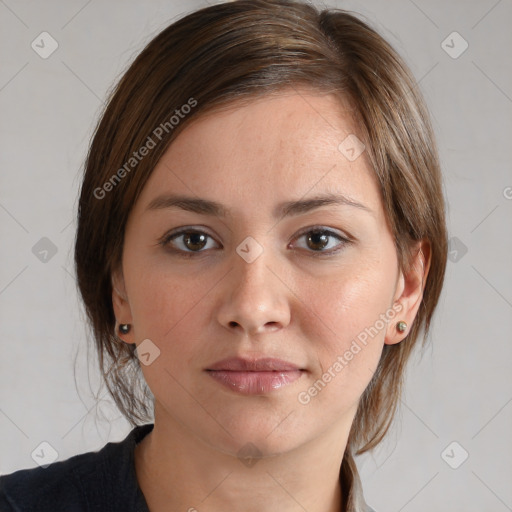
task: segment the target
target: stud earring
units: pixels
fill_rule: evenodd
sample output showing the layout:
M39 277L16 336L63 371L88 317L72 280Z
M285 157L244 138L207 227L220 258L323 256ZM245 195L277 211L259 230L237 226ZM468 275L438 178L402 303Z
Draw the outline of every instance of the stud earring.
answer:
M407 327L407 323L403 321L399 321L396 325L397 330L402 333L406 331Z
M130 330L131 327L130 324L120 324L119 327L119 332L122 334L128 334Z

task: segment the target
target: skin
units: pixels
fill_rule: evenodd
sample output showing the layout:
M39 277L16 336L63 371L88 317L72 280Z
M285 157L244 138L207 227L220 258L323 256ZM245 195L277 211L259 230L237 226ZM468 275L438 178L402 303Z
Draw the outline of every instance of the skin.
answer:
M149 366L141 365L146 380L155 397L155 429L136 447L135 462L138 481L152 512L168 510L249 511L269 510L323 512L341 510L339 471L350 428L361 396L376 369L384 344L397 344L407 335L396 330L399 319L411 325L418 309L428 268L428 243L422 242L410 273L399 272L396 252L376 182L364 153L351 163L337 147L355 128L348 113L335 96L293 89L255 100L250 104L199 117L177 137L155 168L132 211L126 229L122 268L113 274L113 301L117 322L132 324L132 330L122 337L125 342L138 344L149 338L161 352ZM258 395L240 395L220 385L204 370L214 363L231 356L281 358L305 369L299 380L274 392ZM366 328L373 326L382 314L399 305L403 308L306 406L297 401L299 393L308 390ZM217 201L230 211L228 216L215 216L186 211L177 207L146 210L150 202L166 192ZM328 205L290 217L274 218L273 209L281 202L308 198L325 193L341 194L364 205L368 210L348 205ZM163 246L157 241L179 227L193 228L209 235L205 246L181 236ZM250 235L264 250L256 260L249 264L235 250ZM256 446L261 456L252 467L242 463L236 453L249 442ZM319 226L336 234L326 238L328 245L308 240L308 231ZM328 257L321 253L341 249ZM345 244L334 235L350 239Z

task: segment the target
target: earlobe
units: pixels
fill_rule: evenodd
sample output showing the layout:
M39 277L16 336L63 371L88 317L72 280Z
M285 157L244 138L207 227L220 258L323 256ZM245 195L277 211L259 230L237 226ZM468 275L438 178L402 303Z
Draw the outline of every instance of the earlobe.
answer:
M124 278L121 271L116 271L112 273L111 283L112 285L112 302L116 321L114 334L123 341L127 343L135 343L133 335L132 324L132 314L125 287Z
M430 243L426 240L422 240L415 245L412 254L412 260L407 270L401 271L395 301L401 305L401 311L394 320L389 322L384 344L390 345L399 343L405 339L415 318L423 298L423 294L430 265Z

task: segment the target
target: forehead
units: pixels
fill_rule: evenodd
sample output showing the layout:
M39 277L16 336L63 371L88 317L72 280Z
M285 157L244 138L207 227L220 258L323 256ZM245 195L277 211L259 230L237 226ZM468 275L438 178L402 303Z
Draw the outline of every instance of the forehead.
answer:
M141 207L146 206L155 196L164 192L181 193L224 202L236 209L270 206L284 199L291 199L321 193L341 193L356 200L363 200L376 206L380 198L375 178L367 162L365 151L356 159L349 158L354 152L346 153L347 145L359 151L356 126L349 107L334 95L294 89L259 98L250 103L229 105L229 108L199 116L185 128L171 144L153 171L139 200Z

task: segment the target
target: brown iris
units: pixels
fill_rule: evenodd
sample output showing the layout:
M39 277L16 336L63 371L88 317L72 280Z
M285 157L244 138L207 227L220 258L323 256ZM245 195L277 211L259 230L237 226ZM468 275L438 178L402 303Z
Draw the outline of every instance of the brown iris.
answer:
M186 247L192 251L197 251L201 249L206 245L207 239L207 235L201 233L197 233L191 232L193 233L187 233L183 235L183 242Z
M309 247L314 250L320 250L327 246L328 244L329 235L322 231L317 231L310 233L307 237L307 242Z

